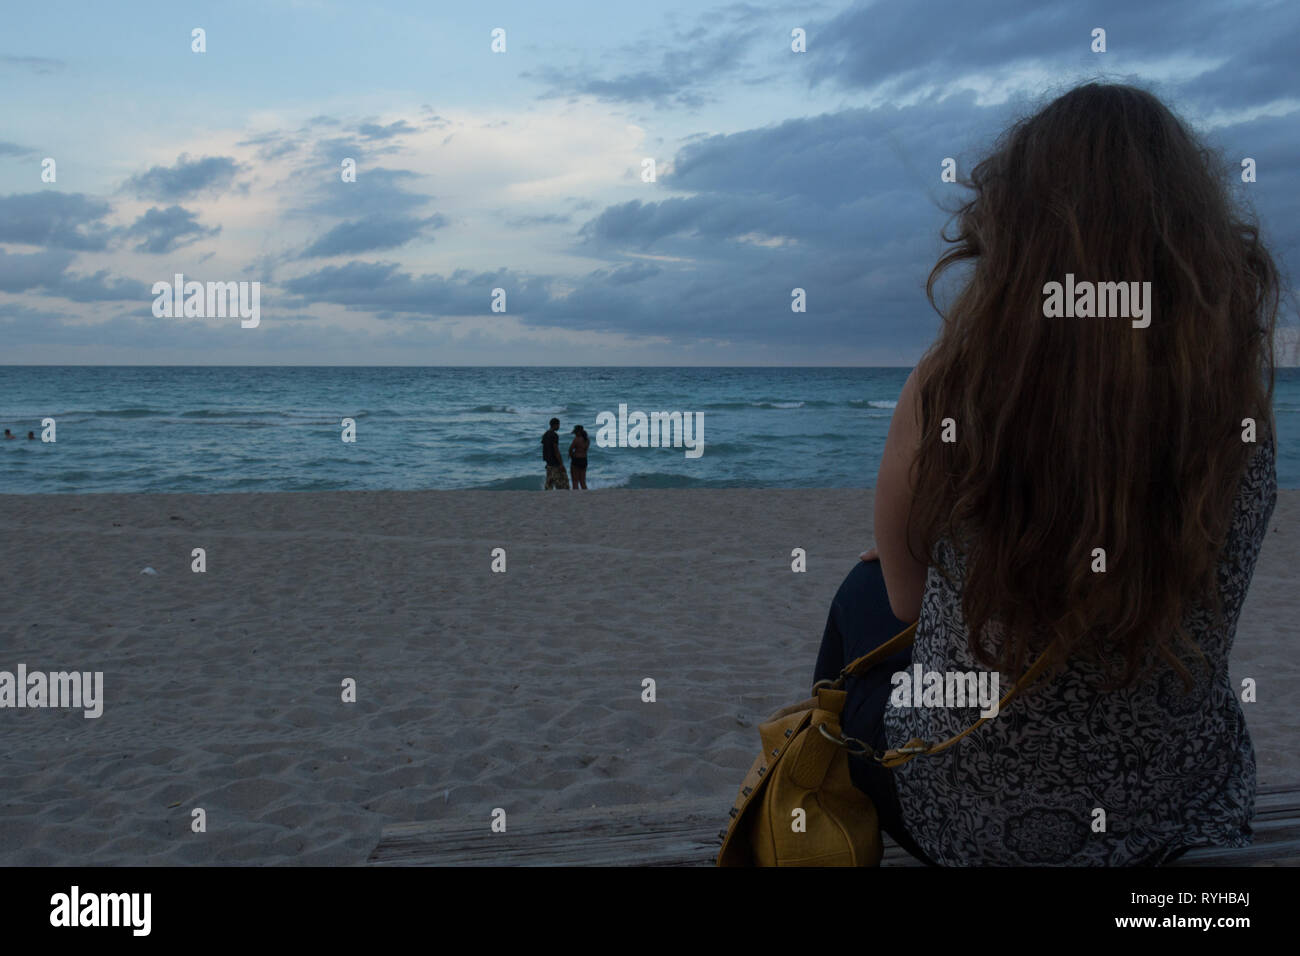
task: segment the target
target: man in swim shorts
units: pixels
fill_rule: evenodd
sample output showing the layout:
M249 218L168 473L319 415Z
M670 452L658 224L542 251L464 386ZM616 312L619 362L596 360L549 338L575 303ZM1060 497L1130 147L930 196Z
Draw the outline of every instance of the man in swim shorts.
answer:
M558 489L569 490L569 484L568 477L558 450L558 430L560 423L559 418L551 418L550 423L550 428L542 437L543 456L546 466L546 490Z

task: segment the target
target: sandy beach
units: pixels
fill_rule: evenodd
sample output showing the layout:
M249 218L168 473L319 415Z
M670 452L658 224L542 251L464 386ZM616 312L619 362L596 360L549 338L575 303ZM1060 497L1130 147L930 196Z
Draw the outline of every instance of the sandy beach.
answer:
M486 821L495 806L522 813L716 796L721 823L756 749L756 722L807 690L829 599L871 537L871 492L850 490L691 490L572 493L442 491L181 495L2 496L0 669L103 671L103 714L92 720L71 709L0 709L0 864L361 864L388 822L460 818ZM1295 586L1300 492L1283 491L1239 626L1231 676L1258 680L1258 703L1245 705L1263 785L1300 780L1300 654L1295 645L1300 598ZM793 548L807 550L807 574L791 573ZM190 570L194 548L206 549L206 573ZM193 809L206 812L206 833L191 832ZM505 548L506 573L492 572L494 548ZM641 701L646 677L655 679L657 701ZM356 703L344 702L342 683L356 681Z

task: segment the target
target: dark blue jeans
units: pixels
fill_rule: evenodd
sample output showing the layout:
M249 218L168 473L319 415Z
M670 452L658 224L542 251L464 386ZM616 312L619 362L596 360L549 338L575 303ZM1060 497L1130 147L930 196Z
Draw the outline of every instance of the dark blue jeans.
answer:
M859 561L841 585L831 605L813 679L834 679L844 666L889 640L909 625L895 617L890 609L879 561ZM864 675L847 679L847 695L841 721L843 734L865 741L875 750L887 749L883 716L892 688L891 674L911 666L911 647L881 662ZM881 828L914 857L930 865L934 865L916 845L903 827L900 806L893 780L893 771L861 757L850 756L850 774L855 785L870 797L877 811Z

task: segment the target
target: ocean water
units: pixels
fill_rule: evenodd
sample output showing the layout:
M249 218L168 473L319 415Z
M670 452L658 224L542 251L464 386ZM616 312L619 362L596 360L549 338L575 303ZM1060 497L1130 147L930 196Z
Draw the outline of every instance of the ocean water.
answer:
M140 492L223 492L430 488L541 489L545 480L539 440L552 416L561 418L561 451L567 449L573 424L583 424L594 441L589 456L588 487L872 487L895 401L909 370L905 368L680 368L52 367L0 366L0 425L21 437L0 443L0 493ZM704 453L689 459L684 448L596 447L597 414L618 412L620 403L631 411L703 413ZM1278 470L1280 487L1300 488L1300 369L1278 372L1275 406L1280 435ZM24 440L47 416L57 420L57 443ZM341 441L344 417L356 420L356 443Z

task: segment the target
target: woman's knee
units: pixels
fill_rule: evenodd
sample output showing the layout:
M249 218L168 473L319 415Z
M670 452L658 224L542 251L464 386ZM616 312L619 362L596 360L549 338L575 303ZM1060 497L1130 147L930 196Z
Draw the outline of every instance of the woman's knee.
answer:
M842 582L836 598L838 603L843 597L847 601L882 598L887 601L887 594L879 562L858 560Z

